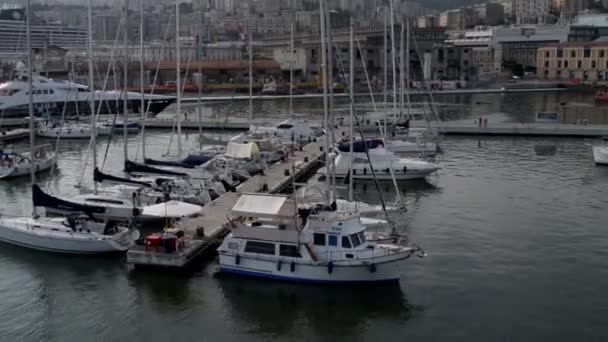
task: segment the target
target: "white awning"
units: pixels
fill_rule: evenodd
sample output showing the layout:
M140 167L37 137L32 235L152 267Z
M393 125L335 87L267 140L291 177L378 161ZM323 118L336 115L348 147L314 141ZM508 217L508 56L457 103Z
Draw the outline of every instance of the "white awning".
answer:
M143 216L163 218L179 218L190 217L201 213L202 207L197 205L187 203L178 201L171 201L163 203L144 207L142 214Z
M257 217L261 218L264 217L275 218L280 216L285 217L293 216L293 206L284 204L289 203L286 196L243 194L232 209L232 215L236 216L253 217Z

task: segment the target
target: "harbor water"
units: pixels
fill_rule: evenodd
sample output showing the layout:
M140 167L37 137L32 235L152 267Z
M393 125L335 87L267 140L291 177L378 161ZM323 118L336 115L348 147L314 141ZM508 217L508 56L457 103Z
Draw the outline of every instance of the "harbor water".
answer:
M214 275L216 260L206 260L191 274L132 271L122 257L108 258L49 255L0 243L0 336L2 341L350 341L396 340L449 341L602 341L608 339L608 224L608 168L595 167L590 148L599 140L566 138L456 137L443 137L443 154L437 156L443 170L424 181L398 183L407 204L407 232L411 240L424 248L429 257L409 259L402 271L402 283L393 287L362 288L333 288L284 284ZM557 111L565 103L588 103L592 95L561 93L457 95L439 98L445 118L471 121L481 114L497 120L523 122L533 121L535 111ZM61 142L58 171L40 176L40 184L51 193L77 193L76 183L92 184L92 169L87 142ZM29 178L0 182L0 211L5 215L29 214L31 210ZM100 139L97 149L105 171L117 173L121 170L123 141L118 137ZM152 157L176 153L176 141L169 131L150 131L147 137L147 153ZM288 101L256 102L255 115L276 119L285 115ZM354 186L357 199L378 204L379 198L373 183L362 182ZM247 103L213 104L212 108L228 115L247 115ZM297 101L297 113L319 113L319 100ZM184 150L198 146L198 132L186 132ZM397 198L392 184L382 184L383 196L389 203ZM128 142L131 157L138 155L140 136L132 136ZM225 139L230 135L206 133L206 138ZM594 120L605 120L598 108ZM27 146L20 142L15 148Z

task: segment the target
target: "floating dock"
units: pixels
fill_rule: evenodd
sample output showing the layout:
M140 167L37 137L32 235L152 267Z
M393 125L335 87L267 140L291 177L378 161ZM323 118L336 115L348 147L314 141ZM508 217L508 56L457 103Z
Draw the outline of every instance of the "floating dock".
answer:
M223 131L221 130L230 131L246 131L250 129L251 121L244 119L214 119L204 118L200 121L195 118L188 118L181 121L181 128L191 130L198 129ZM146 128L161 129L177 129L177 123L176 119L164 119L148 118L145 123Z
M242 193L276 193L280 192L290 185L293 179L292 170L295 164L295 175L296 179L312 171L315 166L324 159L324 146L326 137L324 136L306 145L300 150L294 151L293 155L288 161L275 163L264 171L238 186L236 193L226 193L202 208L201 216L194 218L185 219L180 226L184 231L186 239L186 247L174 253L165 253L141 246L136 246L127 252L127 263L136 266L172 268L178 269L185 268L211 247L217 245L222 237L228 233L230 225L229 214Z

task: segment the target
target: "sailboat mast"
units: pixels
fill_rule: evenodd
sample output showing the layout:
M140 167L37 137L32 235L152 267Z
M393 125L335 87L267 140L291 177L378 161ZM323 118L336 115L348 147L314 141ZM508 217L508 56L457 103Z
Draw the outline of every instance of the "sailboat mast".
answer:
M96 143L97 129L95 104L95 100L93 58L92 39L93 41L92 26L92 5L91 0L88 0L88 33L87 46L89 77L90 104L91 120L91 145L93 157L93 168L97 168L97 156ZM94 182L94 193L97 194L97 182Z
M128 21L128 14L129 0L125 0L124 5L124 13L125 21L123 43L124 54L123 69L123 127L124 149L124 157L125 161L128 160L128 134L127 130L128 118Z
M399 114L399 119L402 120L402 116L404 115L405 103L404 88L405 90L405 27L402 22L401 28L400 41L400 66L399 70L400 72L400 76L399 80L400 84L399 89L400 89L399 96L400 105Z
M146 160L146 140L145 129L147 117L147 109L145 104L144 71L144 11L143 0L139 0L140 23L140 27L139 31L140 35L139 39L140 41L140 82L141 102L140 109L141 107L142 123L141 127L142 142L141 140L142 148L142 160Z
M248 31L249 41L248 40L249 67L249 116L250 124L253 119L253 45L252 47L253 41L253 37L252 39L253 33L251 26Z
M383 44L384 48L383 58L384 56L383 85L383 90L384 112L384 134L385 136L387 131L388 109L388 51L388 47L387 10L383 5L383 26L384 40Z
M28 109L29 120L30 138L30 158L31 160L30 165L31 185L34 186L36 182L35 169L35 125L34 116L33 93L32 66L31 43L31 5L30 0L26 0L26 43L27 65ZM36 209L34 205L33 210L33 215L36 216Z
M321 55L322 59L321 64L321 74L323 86L323 106L324 114L323 125L325 132L325 146L326 170L325 174L326 192L326 200L329 205L331 201L330 186L330 177L329 142L330 136L328 120L328 100L327 67L327 52L325 18L325 11L324 0L319 0L320 14Z
M178 147L178 155L180 158L182 154L181 117L181 91L182 87L181 80L181 57L180 34L180 0L175 0L176 14L176 33L175 31L176 39L176 73L177 107L177 125Z
M290 54L289 52L290 60L290 73L289 88L290 86L289 93L289 114L290 118L293 118L293 86L294 72L293 67L295 54L294 51L294 23L292 22L290 29Z
M406 18L406 46L405 69L405 91L407 106L407 119L411 119L412 113L412 105L410 97L410 40L411 28L408 16Z
M349 165L348 199L351 203L353 200L353 151L354 129L354 83L355 79L354 74L354 61L355 57L354 40L354 22L351 16L350 23L350 55L349 86L350 103L349 110L349 133L350 147L349 145L350 158L348 159Z
M395 34L394 11L394 0L390 0L390 15L391 37L391 49L392 71L393 93L393 125L397 124L396 123L397 107L397 78L396 57Z
M333 72L334 50L333 33L331 19L331 14L326 5L325 15L324 16L327 21L326 27L327 29L327 42L328 46L327 51L328 55L327 62L328 67L327 70L329 94L329 103L328 124L331 128L330 129L331 133L330 138L330 146L335 146L336 143L334 130L336 126L335 122L334 107L334 83ZM335 202L337 194L336 183L335 163L332 160L331 185L331 201Z

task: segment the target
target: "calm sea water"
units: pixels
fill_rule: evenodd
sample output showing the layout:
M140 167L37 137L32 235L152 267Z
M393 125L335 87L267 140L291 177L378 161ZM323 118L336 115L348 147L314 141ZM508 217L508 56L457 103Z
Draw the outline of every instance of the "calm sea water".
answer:
M579 139L445 137L443 143L445 153L438 158L444 169L426 181L399 183L400 190L408 202L408 232L412 240L424 247L430 255L424 259L411 259L403 270L401 286L359 289L299 286L214 276L216 261L208 260L193 274L185 275L131 271L121 258L92 258L51 255L0 244L0 341L51 341L144 341L331 341L342 340L365 341L379 340L490 341L600 341L608 339L608 168L594 167L590 147L598 141ZM550 110L564 101L587 101L589 96L561 94L451 96L438 99L445 105L444 116L469 120L482 112L495 113L507 121L529 121L537 110ZM81 177L86 185L91 183L91 166L85 164L88 144L70 142L61 146L58 171L39 180L53 193L78 193L74 187ZM0 183L0 208L4 214L28 213L31 207L28 179ZM148 152L156 157L176 149L168 132L154 131L148 136ZM104 170L118 172L122 161L122 139L113 138ZM286 108L287 102L257 103L255 113L277 117ZM378 196L371 182L354 186L359 199L377 203ZM214 105L218 109L231 114L246 112L246 104ZM315 101L298 102L298 112L316 112L320 105ZM391 185L382 185L384 195L389 201L397 197ZM130 138L130 153L135 156L140 138ZM184 145L197 146L197 134L191 132ZM102 140L97 148L103 158L108 140Z

